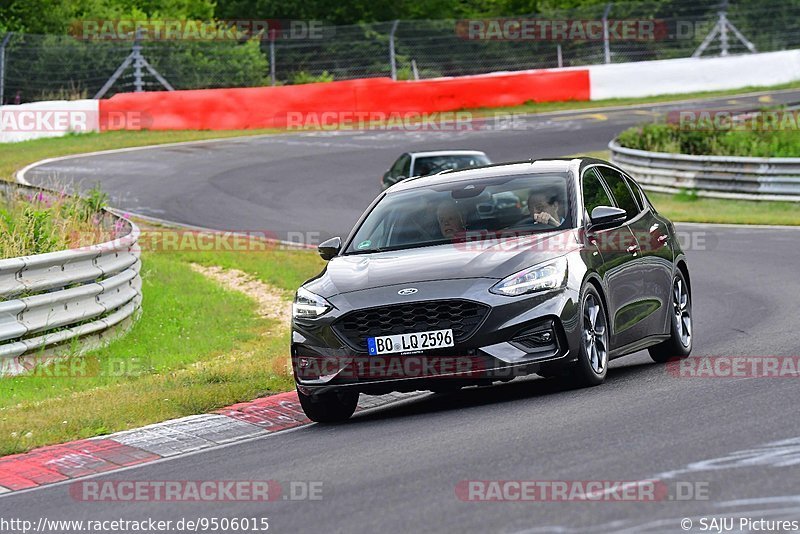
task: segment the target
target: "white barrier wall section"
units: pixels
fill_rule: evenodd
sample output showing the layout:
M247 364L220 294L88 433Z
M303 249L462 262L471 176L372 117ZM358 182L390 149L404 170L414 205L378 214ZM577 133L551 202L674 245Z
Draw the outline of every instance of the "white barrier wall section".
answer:
M671 94L680 94L703 91L735 89L751 86L766 86L782 84L800 80L800 50L784 51L723 57L687 58L642 62L589 66L591 100L599 100L612 98L641 97Z
M16 142L47 137L59 137L71 132L99 132L99 100L87 100L69 101L48 101L14 105L0 106L0 142Z

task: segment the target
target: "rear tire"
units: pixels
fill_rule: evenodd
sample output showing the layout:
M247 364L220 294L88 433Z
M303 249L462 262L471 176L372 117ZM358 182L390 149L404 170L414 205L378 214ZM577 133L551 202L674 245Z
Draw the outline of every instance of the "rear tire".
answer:
M673 280L670 331L670 337L666 340L649 348L650 357L657 363L664 363L669 361L688 357L692 350L693 332L690 290L682 272L678 269Z
M297 393L303 411L310 420L321 423L329 423L340 422L349 419L354 412L357 406L359 395L357 392L336 391L310 396L303 394L298 389Z
M580 387L596 386L604 382L607 373L609 348L609 334L607 314L602 300L598 292L592 284L587 284L581 293L580 320L580 338L578 361L570 370L570 375L566 377L569 384Z

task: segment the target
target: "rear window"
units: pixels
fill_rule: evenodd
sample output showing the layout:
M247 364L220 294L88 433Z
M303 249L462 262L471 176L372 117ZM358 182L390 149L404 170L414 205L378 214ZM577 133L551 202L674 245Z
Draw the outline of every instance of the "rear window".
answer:
M490 164L489 160L485 155L464 155L432 156L420 157L415 160L414 167L414 174L417 176L426 176L450 169L459 169Z

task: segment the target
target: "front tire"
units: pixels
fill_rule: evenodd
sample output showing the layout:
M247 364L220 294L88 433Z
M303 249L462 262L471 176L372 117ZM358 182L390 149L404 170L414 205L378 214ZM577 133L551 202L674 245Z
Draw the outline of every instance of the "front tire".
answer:
M664 363L673 359L682 359L688 357L692 350L693 332L690 291L682 272L678 269L673 280L672 296L670 337L666 340L649 348L649 354L656 363Z
M345 392L335 391L311 396L303 394L298 389L297 393L302 408L307 417L314 422L325 423L341 422L350 418L354 412L357 406L359 395L357 392Z
M609 332L607 315L603 301L593 285L587 283L582 292L580 314L580 328L581 336L578 361L573 367L569 376L569 382L575 386L586 387L599 385L604 382L607 373L609 350Z

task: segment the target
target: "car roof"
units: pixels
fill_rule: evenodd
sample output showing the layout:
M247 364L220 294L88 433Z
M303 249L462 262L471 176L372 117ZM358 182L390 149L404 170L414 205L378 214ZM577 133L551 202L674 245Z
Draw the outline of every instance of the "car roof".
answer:
M562 158L560 159L542 159L508 163L502 163L484 166L445 171L434 175L410 178L397 183L386 190L392 192L408 190L440 184L467 181L477 181L488 178L521 174L542 173L553 173L566 172L580 168L584 162L589 163L608 163L594 158Z
M417 157L421 156L426 157L446 156L453 155L486 155L485 152L474 150L440 150L436 151L422 151L408 152L408 154Z

